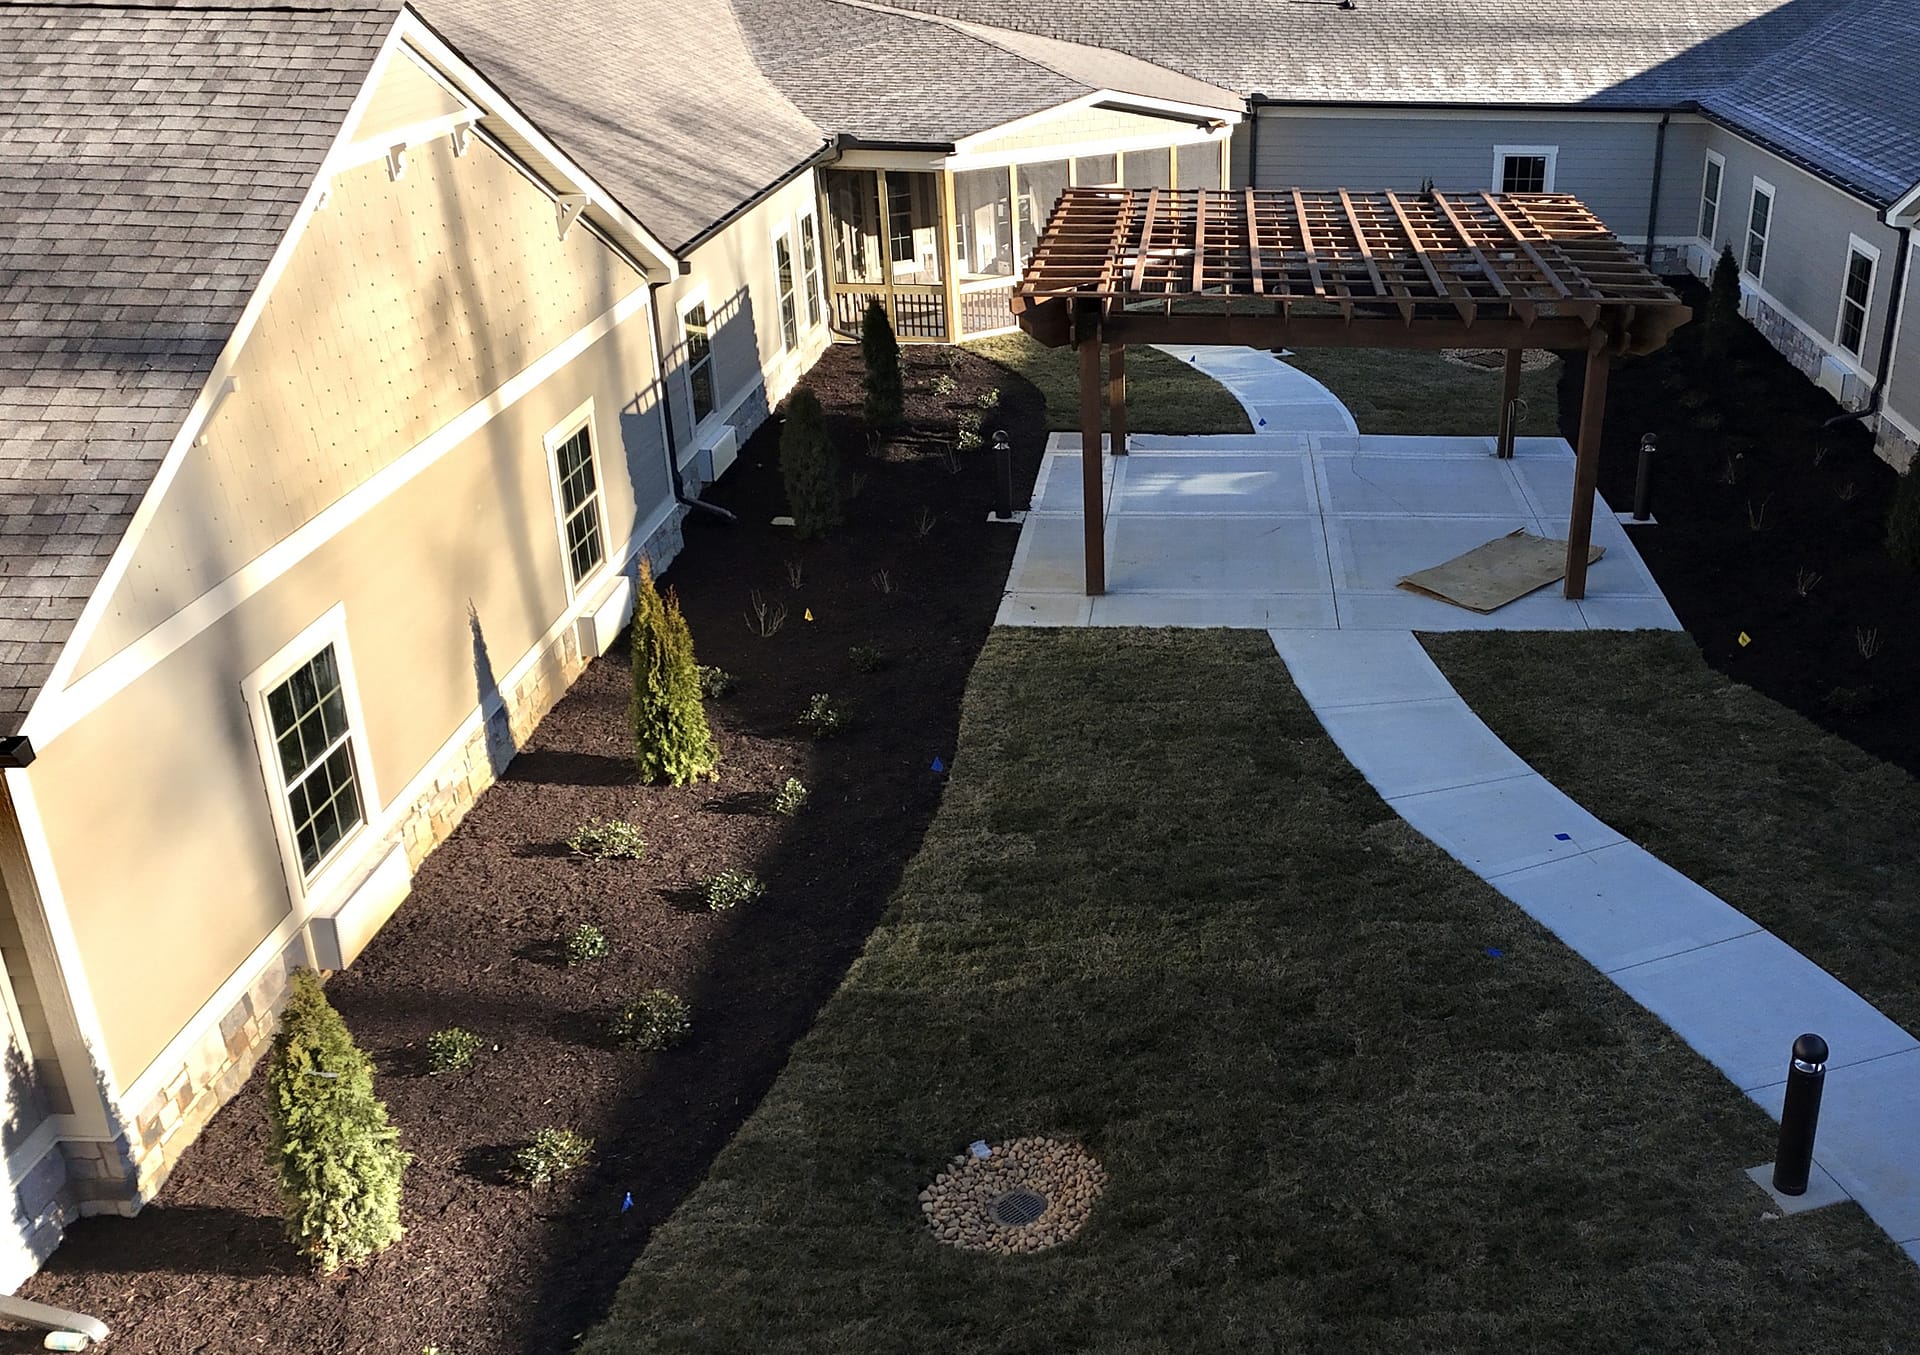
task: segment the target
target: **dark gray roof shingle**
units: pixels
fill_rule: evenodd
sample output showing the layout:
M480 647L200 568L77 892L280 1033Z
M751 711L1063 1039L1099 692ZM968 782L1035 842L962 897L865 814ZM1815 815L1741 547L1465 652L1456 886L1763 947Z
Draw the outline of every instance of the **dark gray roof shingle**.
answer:
M0 271L0 734L17 730L281 238L364 78L393 14L376 8L264 11L0 4Z

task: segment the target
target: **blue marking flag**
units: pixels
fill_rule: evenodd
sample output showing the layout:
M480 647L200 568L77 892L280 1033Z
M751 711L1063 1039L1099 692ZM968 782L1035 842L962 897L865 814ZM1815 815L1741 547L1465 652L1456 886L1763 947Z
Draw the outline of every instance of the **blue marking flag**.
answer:
M1485 951L1486 955L1491 958L1498 959L1503 957L1503 951L1496 947L1487 947Z
M942 774L947 770L946 766L941 758L937 756L933 759L931 766L931 771L936 774Z
M1556 833L1554 836L1556 841L1571 841L1570 835L1563 833Z
M633 1206L633 1198L630 1191L625 1194L621 1208L622 1213L628 1212Z

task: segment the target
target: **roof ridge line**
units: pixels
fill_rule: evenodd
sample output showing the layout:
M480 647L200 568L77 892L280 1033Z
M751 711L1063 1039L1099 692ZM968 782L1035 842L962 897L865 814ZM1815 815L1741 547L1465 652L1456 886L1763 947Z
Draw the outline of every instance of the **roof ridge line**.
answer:
M1013 31L951 18L937 13L900 8L882 3L877 0L828 0L828 2L910 20L915 20L936 25L983 43L1025 64L1040 68L1094 93L1104 87L1091 85L1079 75L1062 70L1053 64L1011 47L991 36L994 32ZM1092 50L1109 51L1113 49L1096 48Z

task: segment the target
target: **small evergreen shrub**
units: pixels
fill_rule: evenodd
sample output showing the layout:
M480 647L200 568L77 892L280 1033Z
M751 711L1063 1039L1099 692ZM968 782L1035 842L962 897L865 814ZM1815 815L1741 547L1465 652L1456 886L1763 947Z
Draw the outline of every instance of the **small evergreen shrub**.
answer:
M612 1026L613 1035L621 1044L644 1050L662 1050L676 1044L685 1037L691 1026L689 1007L679 995L660 989L653 989L642 993L616 1013Z
M646 851L646 844L637 826L627 821L594 819L581 826L567 840L567 845L575 854L595 859L642 859Z
M737 687L737 679L725 670L716 666L697 665L700 688L703 696L709 699L721 699L732 693Z
M826 429L824 413L816 395L807 386L798 387L789 398L780 437L780 459L783 482L796 536L802 539L826 534L844 521L838 453Z
M809 792L806 786L796 778L789 777L775 794L773 806L777 813L790 817L797 815L805 806L809 797Z
M898 427L904 413L904 391L899 343L883 306L877 299L870 302L862 320L861 343L864 371L863 416L871 431L882 432Z
M880 671L885 665L885 660L882 654L875 648L863 645L853 645L849 651L849 663L858 673L869 674Z
M687 624L671 589L663 598L654 585L650 567L643 557L636 582L636 600L630 640L632 689L629 716L635 765L643 780L681 785L712 775L719 757L702 705L702 679Z
M1894 496L1889 511L1887 529L1887 547L1894 561L1910 569L1920 570L1920 458L1897 479Z
M832 703L829 694L816 692L811 698L797 721L807 733L816 740L830 737L840 731L844 723L844 716Z
M734 868L726 868L706 880L701 888L706 906L712 912L726 911L759 897L765 892L765 886L752 873Z
M1740 267L1730 246L1724 246L1713 270L1705 316L1708 347L1713 356L1723 356L1731 345L1732 339L1743 320L1740 310Z
M426 1043L427 1065L429 1075L441 1075L466 1070L485 1046L485 1041L474 1032L458 1027L451 1027L429 1034Z
M550 1127L537 1132L529 1142L514 1151L511 1173L515 1179L532 1189L540 1189L584 1166L593 1146L593 1140L567 1127Z
M579 967L607 957L611 951L610 941L596 925L583 923L574 928L568 935L564 943L566 961L569 967Z
M266 1082L272 1162L277 1172L289 1236L322 1274L366 1261L401 1238L400 1208L404 1170L410 1160L373 1089L374 1068L325 996L318 974L302 969L292 975L291 990L271 1051Z

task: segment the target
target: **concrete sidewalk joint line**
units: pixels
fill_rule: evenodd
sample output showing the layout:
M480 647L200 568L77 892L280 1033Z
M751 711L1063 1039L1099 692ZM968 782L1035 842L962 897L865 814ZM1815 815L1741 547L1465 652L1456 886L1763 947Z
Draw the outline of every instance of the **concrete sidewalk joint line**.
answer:
M1920 1135L1920 1042L1805 956L1737 910L1600 822L1527 766L1460 699L1413 634L1273 628L1270 636L1304 697L1345 755L1404 820L1488 882L1661 1020L1777 1121L1791 1042L1802 1031L1820 1032L1831 1045L1816 1154L1825 1199L1851 1198L1920 1265ZM1487 779L1502 758L1520 771Z

